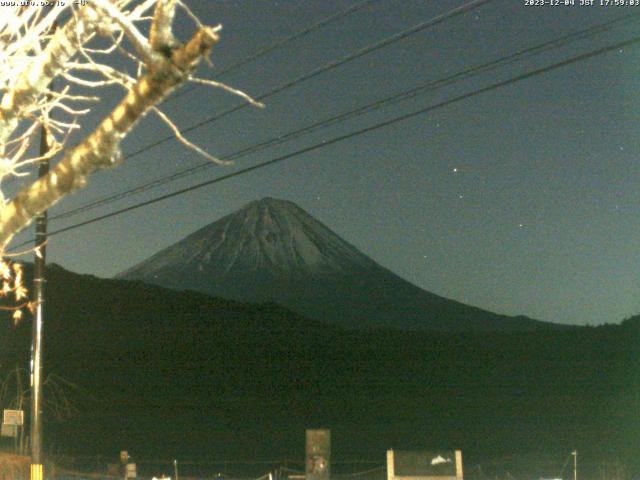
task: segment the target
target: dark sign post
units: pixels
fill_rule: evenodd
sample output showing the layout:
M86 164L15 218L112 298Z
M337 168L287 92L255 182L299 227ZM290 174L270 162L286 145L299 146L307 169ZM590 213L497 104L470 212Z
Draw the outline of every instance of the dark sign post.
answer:
M306 432L306 456L305 454L306 464L305 470L306 476L306 480L330 480L330 474L331 438L330 430L324 429L308 430Z

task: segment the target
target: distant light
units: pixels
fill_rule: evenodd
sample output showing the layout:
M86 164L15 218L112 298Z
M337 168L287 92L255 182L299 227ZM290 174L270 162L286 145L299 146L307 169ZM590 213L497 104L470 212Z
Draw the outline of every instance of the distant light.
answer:
M453 169L453 173L457 173L458 171L458 169L454 167Z

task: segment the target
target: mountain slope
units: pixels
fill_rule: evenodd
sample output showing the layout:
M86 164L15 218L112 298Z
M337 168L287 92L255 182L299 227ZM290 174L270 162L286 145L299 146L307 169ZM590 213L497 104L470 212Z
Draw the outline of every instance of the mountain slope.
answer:
M529 330L550 325L523 317L509 317L492 313L435 295L413 285L376 263L293 203L270 197L249 204L237 211L205 227L121 274L117 278L142 281L176 289L188 289L245 302L276 302L308 317L352 328L373 327L388 327L419 330Z
M599 466L602 454L637 460L636 447L640 440L638 391L640 327L636 321L619 326L512 333L476 333L406 332L394 330L350 331L304 319L276 305L246 305L192 292L178 292L148 284L81 276L51 265L48 271L45 323L44 371L61 375L90 392L92 399L81 400L79 416L59 424L46 412L46 448L80 455L101 454L116 458L119 450L127 448L135 458L237 459L303 458L305 429L320 425L331 428L335 457L383 460L386 449L462 448L469 466L497 455L540 451L554 454L562 464L568 445L581 451L583 479L588 465ZM8 312L0 312L0 367L12 366L18 357L28 366L31 322L21 322L15 336Z

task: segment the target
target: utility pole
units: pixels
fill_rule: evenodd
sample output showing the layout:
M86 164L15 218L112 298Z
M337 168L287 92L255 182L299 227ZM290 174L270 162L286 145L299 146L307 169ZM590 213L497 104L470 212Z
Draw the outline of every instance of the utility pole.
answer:
M572 454L574 458L573 479L573 480L577 480L577 450L573 450Z
M42 351L44 309L45 305L46 265L47 210L36 216L35 231L35 245L36 253L34 261L34 292L36 303L36 309L32 324L31 397L30 431L31 435L31 457L30 480L43 480L42 441ZM40 145L40 156L46 156L50 149L49 137L45 124L41 126ZM49 171L49 160L46 158L39 161L38 177L44 177Z
M34 291L36 306L35 313L32 323L31 406L30 419L31 455L30 480L44 480L42 452L42 353L44 311L45 304L47 223L48 217L46 210L36 216L35 225ZM42 120L40 139L40 158L37 177L42 178L49 173L50 163L47 155L50 151L53 143L49 137L46 112ZM49 30L49 34L54 34L59 24L55 19ZM52 80L49 86L49 91L53 93L54 85ZM52 94L50 92L47 97L51 98Z

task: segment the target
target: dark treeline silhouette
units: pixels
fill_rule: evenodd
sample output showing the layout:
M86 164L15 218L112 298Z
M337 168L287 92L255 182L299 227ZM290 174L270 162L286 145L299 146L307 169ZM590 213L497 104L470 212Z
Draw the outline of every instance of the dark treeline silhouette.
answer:
M63 422L47 421L45 447L52 452L111 455L126 448L141 458L242 459L303 457L304 429L321 426L332 429L334 454L339 458L379 459L382 464L386 449L462 448L467 465L486 465L468 472L480 478L507 474L491 471L491 460L538 455L561 463L573 449L578 449L586 477L602 479L598 465L616 460L629 475L640 470L635 450L640 440L640 317L627 319L620 325L541 330L524 333L477 333L411 332L388 329L352 331L303 318L275 304L247 305L191 292L177 292L137 282L99 279L50 266L45 331L45 368L78 384L90 394L78 399L79 415ZM28 361L30 321L18 325L16 344L12 344L9 319L2 323L2 368L15 364L16 356ZM537 477L558 473L541 471Z

